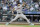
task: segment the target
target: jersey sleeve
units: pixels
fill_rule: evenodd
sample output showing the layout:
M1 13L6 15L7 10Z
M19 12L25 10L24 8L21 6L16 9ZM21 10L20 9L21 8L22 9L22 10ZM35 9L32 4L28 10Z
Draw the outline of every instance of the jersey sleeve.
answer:
M14 10L17 10L17 6L13 7L16 9Z

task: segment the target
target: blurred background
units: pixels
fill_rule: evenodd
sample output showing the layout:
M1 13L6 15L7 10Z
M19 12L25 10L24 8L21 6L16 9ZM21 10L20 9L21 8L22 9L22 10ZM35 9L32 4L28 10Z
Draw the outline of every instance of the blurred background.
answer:
M35 23L40 22L40 0L0 0L0 22L7 22L14 18L15 16L13 16L12 11L14 6L16 5L17 7L17 4L20 4L18 3L23 4L23 9L22 9L24 16L25 14L27 18L32 22L37 22ZM14 22L26 22L26 20L24 19L20 19L22 18L18 19ZM15 10L14 13L16 16L17 12Z

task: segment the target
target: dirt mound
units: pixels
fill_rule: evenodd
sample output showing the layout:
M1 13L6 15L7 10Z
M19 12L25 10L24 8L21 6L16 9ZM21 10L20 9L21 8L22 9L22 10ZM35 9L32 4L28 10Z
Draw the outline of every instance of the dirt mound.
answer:
M19 26L11 25L5 26L7 25L0 25L0 27L22 27L24 26Z

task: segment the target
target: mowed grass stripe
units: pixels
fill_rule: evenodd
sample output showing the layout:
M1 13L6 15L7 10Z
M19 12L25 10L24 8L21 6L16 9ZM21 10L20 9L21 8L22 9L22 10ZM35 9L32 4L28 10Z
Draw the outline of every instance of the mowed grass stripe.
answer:
M40 27L40 25L20 25L10 24L7 26L18 26L29 27ZM0 24L1 25L6 25L4 24Z

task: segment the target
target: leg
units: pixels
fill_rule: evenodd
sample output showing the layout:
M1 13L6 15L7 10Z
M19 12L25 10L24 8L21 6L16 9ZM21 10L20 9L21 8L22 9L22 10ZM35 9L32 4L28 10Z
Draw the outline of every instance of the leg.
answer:
M27 18L25 15L21 14L21 17L27 20L28 23L31 23Z
M29 21L25 15L21 14L21 17L25 19L26 19L26 21L31 25L35 25L33 24Z
M10 23L11 23L17 19L18 19L19 15L15 15L17 16L9 22L5 24L8 25Z

